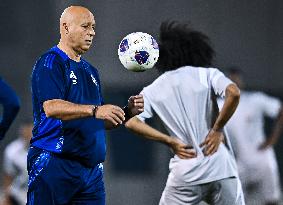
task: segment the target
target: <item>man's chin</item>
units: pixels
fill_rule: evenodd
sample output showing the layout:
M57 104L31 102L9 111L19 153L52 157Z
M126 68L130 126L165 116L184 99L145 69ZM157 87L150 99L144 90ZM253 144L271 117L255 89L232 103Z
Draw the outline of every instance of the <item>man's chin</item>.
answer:
M81 54L84 54L85 53L90 49L91 45L85 45L87 46L82 46L80 50Z

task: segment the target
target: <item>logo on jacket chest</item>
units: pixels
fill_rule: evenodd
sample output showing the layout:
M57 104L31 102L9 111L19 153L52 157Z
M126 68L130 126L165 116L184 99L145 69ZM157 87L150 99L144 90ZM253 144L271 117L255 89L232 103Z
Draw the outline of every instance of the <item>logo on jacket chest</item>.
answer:
M74 71L71 71L70 74L70 79L72 80L72 84L77 84L77 78L75 74L74 75Z
M74 72L75 71L71 71L69 76L71 80L73 85L77 84L78 83L78 79ZM96 79L92 73L90 76L92 80L93 83L97 86L98 86L98 83Z
M98 85L97 80L95 78L91 73L91 77L93 82L97 87Z

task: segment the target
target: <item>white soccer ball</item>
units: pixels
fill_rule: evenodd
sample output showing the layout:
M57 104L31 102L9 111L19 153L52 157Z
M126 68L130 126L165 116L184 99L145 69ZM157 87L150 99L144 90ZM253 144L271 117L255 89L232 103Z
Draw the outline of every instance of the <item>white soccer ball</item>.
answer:
M147 70L153 67L157 61L159 56L159 48L157 43L155 39L150 35L146 33L140 32L135 32L130 34L123 38L119 45L118 54L120 60L124 67L132 71L138 72Z

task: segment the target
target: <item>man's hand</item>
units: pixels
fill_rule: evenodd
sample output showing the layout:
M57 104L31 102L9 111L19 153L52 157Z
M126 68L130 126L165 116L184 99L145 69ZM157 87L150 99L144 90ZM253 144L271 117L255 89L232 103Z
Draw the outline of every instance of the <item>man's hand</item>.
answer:
M265 142L262 143L258 148L258 150L264 150L274 145L275 143L276 145L277 139L276 137L268 137Z
M125 119L125 114L123 110L119 107L114 105L106 104L108 105L103 105L98 107L95 112L95 116L98 120L99 119L105 120L110 122L114 125L122 124L122 123Z
M220 144L220 143L224 141L224 137L222 132L211 129L206 138L205 141L200 144L201 145L199 146L204 148L204 152L203 150L205 156L212 155L217 151Z
M170 140L169 145L172 149L175 154L182 159L196 158L195 157L197 156L196 152L193 148L192 146L187 145L183 143L179 140L171 137Z
M128 111L129 117L134 117L134 116L139 114L143 112L144 110L144 100L142 95L141 94L139 95L131 96L128 101Z

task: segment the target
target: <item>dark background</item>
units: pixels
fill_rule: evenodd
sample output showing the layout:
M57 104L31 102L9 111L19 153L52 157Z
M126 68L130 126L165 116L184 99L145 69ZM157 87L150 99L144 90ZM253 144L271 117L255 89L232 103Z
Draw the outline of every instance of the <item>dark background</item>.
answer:
M19 123L24 119L32 117L32 111L30 89L30 76L33 65L39 56L59 41L59 18L65 7L72 5L82 5L87 7L94 13L97 25L95 40L91 49L84 57L95 66L99 68L106 103L114 103L121 106L125 104L129 95L138 93L143 87L153 81L158 73L153 69L143 73L135 73L128 71L120 64L117 54L118 44L123 37L132 32L139 31L146 32L152 35L157 39L159 26L162 21L170 19L190 21L193 27L206 33L211 39L217 54L215 66L225 71L226 66L237 65L245 71L247 89L260 90L283 99L282 86L283 88L282 71L283 60L282 56L283 48L283 0L215 0L211 1L205 0L109 0L67 1L59 0L47 1L26 1L0 0L0 46L1 50L0 61L0 74L16 91L21 99L22 108L16 120L5 139L0 145L0 152L1 156L6 145L16 137ZM105 175L107 194L107 204L123 205L127 204L144 205L157 204L166 180L168 172L169 150L165 146L147 141L131 134L123 128L110 132L107 138L108 148L107 160L105 164ZM276 147L280 170L283 171L283 139ZM158 120L152 120L154 124L161 128Z

